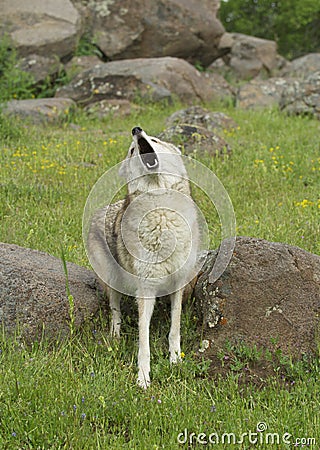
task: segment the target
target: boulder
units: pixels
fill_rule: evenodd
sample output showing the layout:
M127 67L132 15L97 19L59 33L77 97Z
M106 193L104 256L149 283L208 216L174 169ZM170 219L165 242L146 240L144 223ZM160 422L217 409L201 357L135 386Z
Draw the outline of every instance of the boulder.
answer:
M320 319L320 257L297 247L248 237L238 237L230 263L226 270L216 282L210 284L209 275L217 256L217 251L209 251L202 271L195 282L194 296L199 318L202 323L202 333L209 347L205 354L216 354L229 341L232 345L242 342L249 346L254 345L272 350L279 349L285 354L295 356L316 351ZM29 341L37 339L43 334L55 338L68 335L70 331L71 317L73 316L75 329L80 328L84 323L106 307L106 301L98 285L95 274L91 271L67 262L68 284L72 299L69 298L66 286L66 277L61 260L45 253L11 244L0 244L0 324L8 334L16 332ZM124 201L114 204L105 220L106 226L106 238L110 239L114 217ZM134 301L123 307L135 310ZM70 301L75 306L71 314Z
M228 83L224 77L218 73L216 73L211 70L206 70L208 71L202 73L202 75L206 80L210 87L211 95L211 99L215 101L220 101L220 102L229 104L234 102L235 97L236 93L236 89Z
M147 101L171 100L174 96L186 102L203 101L208 101L216 97L209 82L199 71L186 61L171 57L146 59L142 58L109 62L101 64L79 74L67 85L58 89L55 97L68 97L79 103L85 105L106 99L126 99L133 102L137 97Z
M159 134L158 138L164 141L171 142L181 149L183 154L190 156L194 156L198 155L205 156L216 156L220 155L223 156L231 153L231 149L229 145L225 140L225 139L213 132L203 127L194 125L184 124L180 124L168 128Z
M225 79L230 78L230 75L232 71L223 59L224 58L218 58L210 65L208 69L208 73L214 73L215 75L219 75L223 78Z
M61 260L42 252L20 247L16 245L0 243L0 323L4 328L6 332L12 333L18 330L21 335L29 341L36 339L41 336L43 332L49 337L55 337L67 335L70 331L70 305L66 287L66 277ZM68 281L70 292L73 298L74 306L74 325L77 329L88 319L95 315L103 303L93 272L71 263L67 263Z
M133 111L139 111L139 106L133 104L127 100L123 99L110 99L108 100L102 100L99 102L94 103L87 106L84 109L87 113L95 116L99 118L103 118L106 116L121 116L119 117L127 116L133 113Z
M303 80L293 80L286 85L284 90L283 90L280 102L280 108L290 114L303 115L309 115L314 117L320 119L320 71L318 71Z
M308 77L316 72L320 72L320 53L312 53L303 56L294 60L293 60L284 67L281 72L281 76L286 77L293 77L303 79Z
M199 315L202 319L205 331L204 336L211 344L212 351L217 352L228 341L233 344L243 342L249 346L254 344L271 350L280 349L283 353L298 356L305 352L315 352L318 344L320 319L320 257L297 247L249 237L238 237L232 258L227 269L216 282L210 283L209 276L218 252L210 251L202 273L198 278L194 293Z
M32 123L36 124L49 122L51 123L58 122L68 117L68 115L71 109L75 108L75 104L70 98L40 98L38 99L16 100L12 100L3 105L2 110L3 113L10 116L14 116L24 120L26 119Z
M281 101L282 95L286 88L288 83L288 79L277 77L264 80L254 79L239 88L236 101L236 106L246 109L252 109L269 108L278 107Z
M32 54L22 58L18 62L18 67L22 70L28 73L33 77L35 85L40 85L44 82L50 81L55 79L62 70L63 66L57 57L53 56L43 56Z
M219 40L224 31L222 24L217 18L217 14L220 4L220 0L204 0L200 2L196 0L139 1L123 0L118 1L112 0L105 1L91 0L84 7L82 0L75 0L75 6L79 8L86 22L95 43L107 59L112 60L172 56L181 58L193 63L199 62L205 66L209 65L219 54L218 48Z
M31 54L35 54L47 57L56 55L60 58L64 59L68 58L72 54L76 47L81 30L81 18L79 13L70 0L50 0L46 1L38 0L2 0L1 5L1 13L2 23L0 27L0 34L5 33L9 35L20 56L26 56Z
M244 79L248 79L253 78L259 75L270 75L278 67L277 46L275 41L263 39L238 33L232 33L224 37L221 43L221 51L226 54L222 58L230 70L237 78Z
M67 75L71 78L77 75L77 74L86 70L92 69L94 67L102 63L98 56L94 55L86 55L82 56L76 56L74 57L64 65L64 69L65 69Z
M226 130L232 130L237 128L238 124L231 118L225 114L221 112L213 112L200 106L191 106L191 107L184 109L179 110L175 112L167 119L166 123L168 127L174 126L180 124L187 124L195 126L200 126L206 128L210 131L219 132Z
M222 56L229 53L232 49L235 43L235 34L234 34L227 32L221 36L220 42L219 40L219 45L218 47L222 55L220 56Z

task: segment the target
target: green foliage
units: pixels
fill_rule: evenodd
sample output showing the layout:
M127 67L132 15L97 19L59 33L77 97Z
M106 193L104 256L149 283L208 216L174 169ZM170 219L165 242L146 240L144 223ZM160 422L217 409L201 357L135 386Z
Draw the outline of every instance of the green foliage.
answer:
M230 365L230 370L237 372L241 370L249 365L258 361L262 358L263 354L263 349L258 348L256 344L249 346L241 342L236 345L231 344L230 342L226 342L224 350L220 350L219 355L222 364L223 366L226 360Z
M79 42L77 48L75 52L75 56L86 56L95 55L102 59L104 55L94 42L94 38L92 38L89 34L85 34L80 37Z
M5 36L0 39L0 102L7 101L13 99L22 99L31 98L34 96L33 89L34 80L32 76L22 70L18 66L18 60L16 51L12 46L9 39Z
M300 2L295 0L283 0L279 1L263 0L229 0L221 2L220 17L222 22L228 31L243 33L267 39L276 40L280 54L288 58L292 58L300 56L309 52L320 52L320 1L306 0Z
M200 72L205 72L205 68L200 61L197 61L195 64L195 68Z
M54 80L49 76L39 84L35 90L37 99L38 98L45 98L54 97L55 93L58 88L67 84L71 81L72 77L67 74L64 69L61 69L57 75L54 79Z
M54 80L49 76L43 81L36 86L34 78L31 74L23 70L19 66L19 58L15 49L11 44L10 40L7 36L3 36L0 41L0 103L15 99L44 98L53 96L58 87L62 86L68 83L71 79L66 73L64 69L61 69Z

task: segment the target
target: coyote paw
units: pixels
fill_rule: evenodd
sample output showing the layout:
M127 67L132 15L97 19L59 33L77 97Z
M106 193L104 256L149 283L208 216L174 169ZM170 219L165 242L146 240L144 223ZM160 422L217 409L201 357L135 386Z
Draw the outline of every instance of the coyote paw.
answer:
M111 331L110 336L111 339L120 340L120 333L116 333L112 332Z
M176 364L182 361L181 355L180 351L179 353L177 352L175 352L170 354L170 363L172 364Z
M143 374L139 374L138 377L137 382L138 386L144 389L147 389L150 385L150 380L149 376L147 377Z

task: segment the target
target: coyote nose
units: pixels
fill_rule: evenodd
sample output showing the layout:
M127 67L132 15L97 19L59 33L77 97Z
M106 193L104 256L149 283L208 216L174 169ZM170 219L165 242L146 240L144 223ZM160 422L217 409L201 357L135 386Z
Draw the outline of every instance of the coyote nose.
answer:
M134 136L139 134L143 131L142 128L138 127L134 127L132 130L132 135Z

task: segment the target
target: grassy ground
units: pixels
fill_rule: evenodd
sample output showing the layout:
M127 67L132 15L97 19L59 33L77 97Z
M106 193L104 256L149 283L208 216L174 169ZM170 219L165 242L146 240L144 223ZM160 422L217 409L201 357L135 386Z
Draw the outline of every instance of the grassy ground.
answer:
M297 363L285 362L286 373L280 379L278 362L273 362L274 378L258 387L249 381L241 383L241 373L253 355L242 353L242 364L235 365L226 376L220 379L210 377L209 363L194 356L194 349L200 339L191 309L186 309L182 326L184 363L172 370L168 364L166 340L167 325L153 324L152 343L152 386L148 392L142 392L135 386L137 333L134 325L127 320L122 339L118 342L109 341L104 329L104 318L98 319L96 325L64 343L48 344L44 341L27 348L18 338L0 337L0 449L94 449L119 448L142 449L202 447L211 434L211 445L217 448L291 448L295 444L318 448L320 443L319 380L319 359ZM0 240L42 250L60 257L62 243L67 260L88 266L81 238L82 211L91 188L100 175L124 157L131 139L129 130L138 124L154 136L164 128L166 117L178 107L149 106L125 119L111 118L99 121L78 114L61 126L35 127L1 120ZM216 173L231 197L236 213L238 234L258 237L299 246L311 252L320 254L319 228L320 208L320 123L308 118L290 118L273 111L254 113L220 107L240 124L237 130L223 132L234 150L231 158L202 160ZM212 234L212 246L216 245L215 224L207 213L207 218ZM218 361L223 366L224 356L223 351Z

